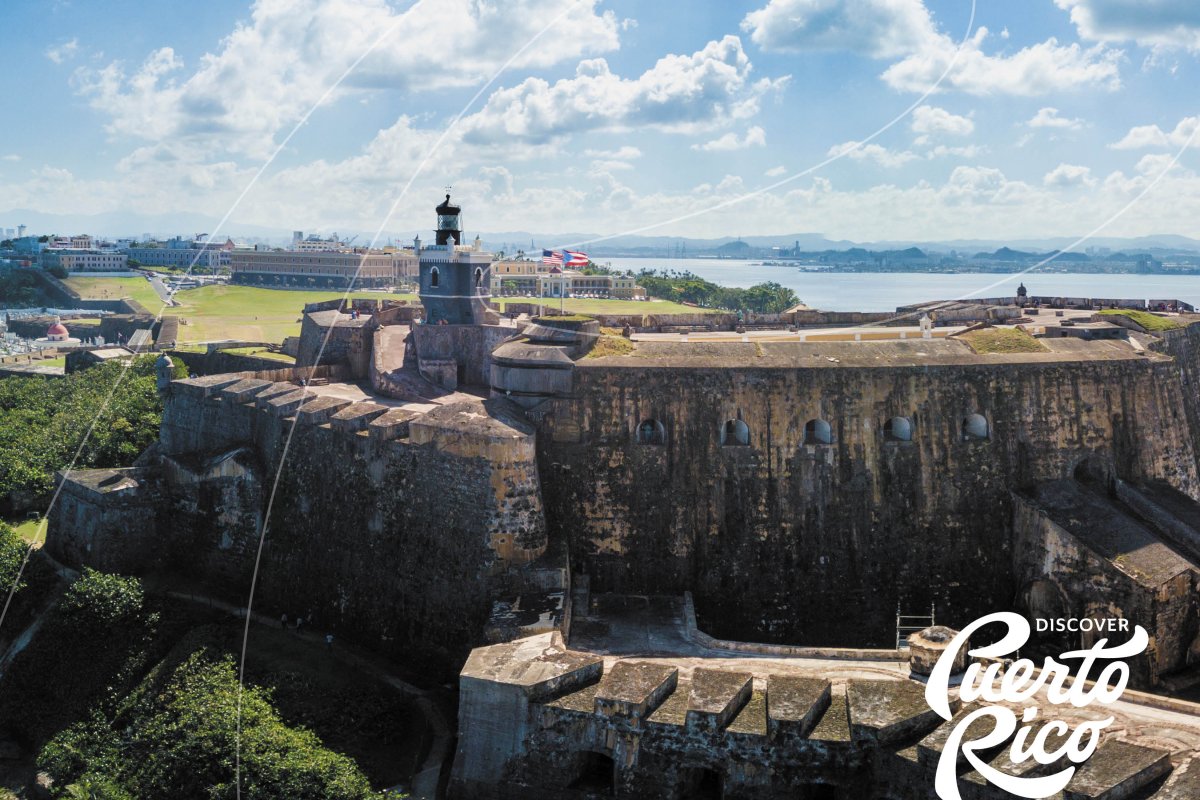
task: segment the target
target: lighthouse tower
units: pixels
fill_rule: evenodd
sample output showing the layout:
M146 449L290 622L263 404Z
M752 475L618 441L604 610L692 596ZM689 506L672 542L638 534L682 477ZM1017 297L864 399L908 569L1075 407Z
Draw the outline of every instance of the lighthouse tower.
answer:
M438 226L435 232L435 244L418 248L420 279L420 298L425 310L427 324L481 324L486 323L491 280L491 254L474 247L462 247L461 208L452 204L448 193L444 201L436 207Z

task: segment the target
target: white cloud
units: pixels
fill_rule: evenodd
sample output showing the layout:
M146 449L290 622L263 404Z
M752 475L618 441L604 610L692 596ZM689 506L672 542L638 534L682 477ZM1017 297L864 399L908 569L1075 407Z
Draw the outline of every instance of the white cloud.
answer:
M965 136L971 134L974 130L974 123L969 117L956 115L942 108L929 105L923 105L913 110L911 128L914 133L922 134L920 143L924 143L931 136L937 134L944 134L956 136Z
M765 171L764 175L768 177L779 177L784 175L788 172L787 168L781 165L778 165Z
M1164 153L1160 154L1147 154L1141 158L1135 168L1141 174L1153 177L1158 175L1172 168L1173 157L1171 154ZM1174 166L1178 169L1178 164Z
M954 147L942 145L937 145L925 154L929 159L950 156L973 159L987 152L987 147L977 145L957 146Z
M739 138L735 132L729 132L720 137L701 144L692 144L691 149L699 151L712 152L722 152L739 150L757 146L766 146L765 131L761 127L755 126L748 129L743 137Z
M978 95L1001 94L1019 96L1035 96L1084 88L1096 88L1112 91L1120 87L1119 65L1124 53L1099 45L1086 49L1077 44L1060 45L1055 37L1022 49L1010 55L988 55L980 48L989 31L981 26L971 40L964 45L955 63L956 41L940 34L930 46L890 66L881 76L893 88L915 92L928 90L946 70L950 70L941 86Z
M1133 41L1146 46L1200 50L1200 6L1193 0L1153 0L1149 2L1131 2L1127 0L1055 0L1057 7L1067 10L1081 37L1097 41Z
M21 160L20 156L16 154L7 154L0 158L0 160L12 162L16 162Z
M875 58L887 58L908 55L927 46L934 34L934 27L929 13L920 0L771 0L765 7L747 14L742 23L743 30L750 32L752 41L764 49L796 52L810 50L846 50Z
M909 151L893 151L876 144L861 145L855 141L849 141L833 147L827 152L827 156L831 157L844 154L849 158L856 161L872 161L886 168L894 168L902 166L918 158L915 154Z
M214 53L205 55L189 75L172 48L160 48L132 72L118 61L101 68L81 67L75 74L75 87L111 118L109 132L154 141L187 139L216 151L265 155L279 133L294 124L374 42L380 41L331 98L383 87L425 90L472 85L492 75L517 49L566 9L571 9L552 31L553 38L573 42L573 47L533 46L511 64L512 69L543 68L568 59L617 49L619 23L611 12L597 13L597 0L517 0L501 3L455 0L420 2L398 14L383 0L256 0L249 21L238 25Z
M1053 37L1010 54L987 55L981 48L988 35L987 28L980 26L955 59L958 41L939 31L922 0L769 0L767 5L745 16L742 26L763 49L790 51L819 50L846 50L877 59L901 59L886 69L881 77L891 86L904 91L925 92L949 69L942 87L979 95L1002 94L1029 96L1086 87L1114 90L1120 86L1118 63L1123 53L1100 45L1086 49L1077 44L1062 45Z
M1090 168L1084 166L1061 163L1043 177L1043 182L1046 186L1056 188L1070 188L1082 186L1090 187L1096 185L1096 180L1092 176Z
M73 58L77 53L79 49L78 38L74 38L61 44L48 47L44 52L45 56L55 64L61 64Z
M1121 140L1111 145L1112 149L1121 149L1164 148L1168 147L1179 148L1186 144L1200 122L1200 116L1183 118L1171 132L1165 132L1156 125L1137 126L1132 128Z
M615 149L584 149L583 154L589 158L612 159L626 161L642 157L642 152L638 147L626 145Z
M618 130L645 128L684 133L706 130L757 114L761 97L784 86L788 78L750 80L751 65L737 37L727 36L690 55L667 55L637 78L625 79L613 73L603 58L584 60L578 65L575 76L552 83L540 78L529 78L513 87L494 92L481 111L462 120L463 140L473 144L529 143L546 144L577 131Z
M1042 107L1026 124L1032 128L1051 128L1076 130L1082 127L1083 120L1076 118L1070 118L1059 116L1059 109L1052 107Z

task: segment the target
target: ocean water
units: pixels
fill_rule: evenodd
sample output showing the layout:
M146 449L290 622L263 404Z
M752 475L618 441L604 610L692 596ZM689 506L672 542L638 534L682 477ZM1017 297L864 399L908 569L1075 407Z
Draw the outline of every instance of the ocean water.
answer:
M1149 299L1178 299L1200 307L1200 276L1178 276L1131 274L1069 274L1034 272L1010 275L991 273L812 273L789 266L764 266L754 261L710 259L608 258L597 257L597 263L610 263L615 268L689 271L719 285L744 287L772 280L792 289L802 301L811 307L834 311L894 311L896 307L923 301L976 297L1013 296L1022 281L1032 295Z

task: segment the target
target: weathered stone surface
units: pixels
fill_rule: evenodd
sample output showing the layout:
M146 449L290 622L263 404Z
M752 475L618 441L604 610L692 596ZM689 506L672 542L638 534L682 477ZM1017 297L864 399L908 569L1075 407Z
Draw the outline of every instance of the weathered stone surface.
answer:
M1043 479L1069 477L1081 458L1102 457L1133 479L1163 479L1192 496L1200 493L1194 440L1178 434L1177 410L1189 405L1172 361L1109 348L982 360L954 342L641 345L634 357L577 361L571 399L556 399L538 408L543 490L550 526L570 537L572 563L590 575L596 592L693 592L704 630L720 638L847 646L891 646L898 602L907 613L936 604L939 622L961 627L1019 594L1012 572L1012 487ZM750 427L749 447L721 447L719 434L726 420L741 418ZM964 415L979 412L989 420L989 440L964 442L961 426ZM887 441L883 424L895 415L911 420L912 442ZM663 424L665 444L639 445L635 431L645 419ZM832 444L806 444L806 424L816 418L831 423Z
M883 745L895 743L911 736L927 733L943 721L926 703L923 686L911 682L873 681L851 681L847 686L850 725L854 741L873 741ZM951 702L952 709L959 707L956 699Z
M676 687L678 680L678 670L668 665L645 662L620 661L606 672L598 687L595 699L595 713L605 716L619 716L635 720L643 718L660 704Z
M1117 740L1109 740L1101 745L1087 762L1078 769L1063 794L1065 800L1125 800L1142 788L1171 771L1169 752Z
M914 674L930 676L942 655L949 647L958 632L945 626L934 626L908 636L908 644L910 655L910 669ZM959 648L951 670L951 674L959 674L966 669L968 658L969 642Z
M699 731L716 732L727 726L750 698L753 683L752 674L700 668L692 673L686 718L688 726Z
M1193 800L1200 797L1200 758L1193 756L1174 771L1167 782L1149 800Z
M767 724L773 742L785 736L804 737L811 732L831 703L831 683L823 679L771 675L767 685Z

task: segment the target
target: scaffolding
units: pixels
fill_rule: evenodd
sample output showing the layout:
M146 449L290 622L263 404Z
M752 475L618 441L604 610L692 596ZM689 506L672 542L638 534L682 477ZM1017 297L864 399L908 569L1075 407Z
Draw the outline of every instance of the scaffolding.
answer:
M929 615L902 615L900 606L898 602L896 616L896 650L908 649L908 637L913 634L935 625L935 604L931 603Z

